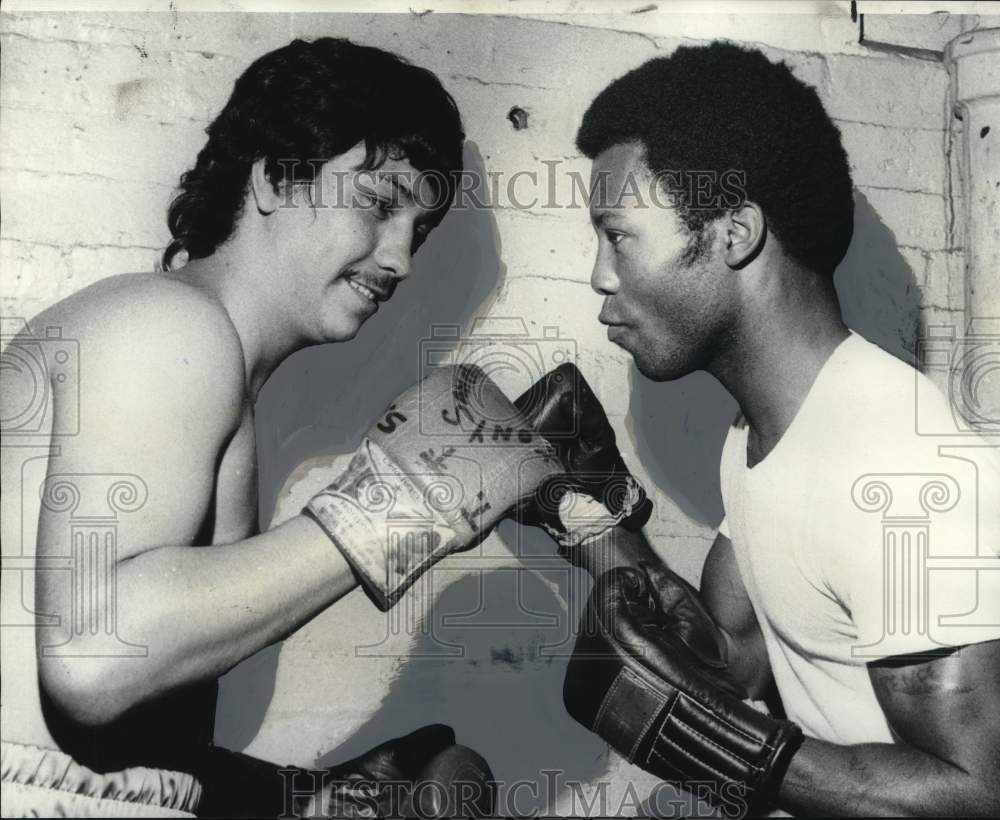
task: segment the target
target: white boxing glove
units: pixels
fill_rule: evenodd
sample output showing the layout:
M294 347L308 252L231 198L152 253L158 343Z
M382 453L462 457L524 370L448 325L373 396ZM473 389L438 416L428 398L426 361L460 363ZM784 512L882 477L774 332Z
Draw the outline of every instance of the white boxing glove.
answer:
M344 473L309 502L303 512L316 520L348 560L375 605L387 611L422 573L448 553L475 546L510 509L531 495L543 481L563 470L552 446L534 431L523 415L482 370L470 364L436 368L429 377L400 396L366 434Z

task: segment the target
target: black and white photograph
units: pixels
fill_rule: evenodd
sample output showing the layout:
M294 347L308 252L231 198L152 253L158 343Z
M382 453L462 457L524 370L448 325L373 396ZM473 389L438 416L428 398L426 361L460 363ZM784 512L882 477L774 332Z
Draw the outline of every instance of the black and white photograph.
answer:
M0 817L401 818L1000 817L1000 4L955 1L775 0L8 0L0 10L0 577Z

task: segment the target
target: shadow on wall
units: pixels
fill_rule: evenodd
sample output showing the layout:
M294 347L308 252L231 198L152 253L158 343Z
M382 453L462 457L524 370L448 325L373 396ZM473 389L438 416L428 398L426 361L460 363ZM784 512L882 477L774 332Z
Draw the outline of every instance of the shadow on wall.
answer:
M719 478L719 461L728 428L738 412L738 405L721 384L705 372L698 372L673 382L655 383L639 375L635 377L628 425L638 456L654 483L693 520L715 528L724 517ZM861 192L855 190L855 231L847 254L836 272L835 283L847 326L903 361L913 365L919 318L919 294L913 273L897 248L896 239Z
M589 578L555 558L553 543L540 532L504 522L497 531L525 559L524 566L467 575L444 590L429 616L428 634L419 636L378 709L354 735L315 763L324 767L353 757L386 740L433 721L453 725L459 742L474 747L489 760L496 777L509 785L522 781L515 806L501 805L501 812L531 814L552 798L545 770L559 770L562 778L588 783L600 778L607 766L606 744L569 718L562 703L562 685L574 630L589 590ZM282 479L297 463L320 453L347 452L386 404L418 378L417 348L432 322L463 324L503 279L492 217L488 212L464 211L450 215L417 263L416 283L401 292L353 345L304 351L280 369L264 389L258 408L263 505L269 514ZM632 399L632 426L638 452L653 480L693 518L713 527L722 517L717 464L726 430L736 411L735 403L716 381L703 373L676 382L660 384L637 378ZM862 196L857 197L855 241L837 276L848 324L902 358L912 354L916 331L917 296L912 277L889 232ZM222 680L216 732L216 743L240 750L256 735L273 692L279 646L270 648L240 665ZM482 166L477 156L468 165Z
M451 211L414 258L410 276L350 343L312 347L299 351L278 368L261 391L255 408L259 470L260 521L264 527L271 520L277 495L289 474L302 462L316 457L353 451L361 437L392 400L420 379L419 346L437 324L464 326L501 281L500 243L493 218L488 211L465 208ZM464 153L465 168L486 180L482 158L475 144L467 141Z
M837 270L835 282L846 324L870 341L910 365L914 366L920 315L920 294L913 272L899 252L894 234L882 223L877 213L861 192L855 190L855 228L853 240L844 261Z
M425 633L416 639L381 704L356 733L315 763L322 768L343 762L388 739L429 723L440 722L454 727L457 742L471 747L486 758L499 784L497 817L534 816L547 807L569 781L587 784L598 781L608 768L607 744L570 717L563 704L563 684L581 616L593 583L588 574L557 557L554 542L540 531L504 521L497 531L521 561L520 565L467 574L443 590L428 617ZM689 795L673 793L677 805L694 810Z
M259 519L265 528L273 515L277 497L287 476L302 462L321 456L352 452L372 423L395 397L418 381L420 342L428 337L433 326L443 324L465 326L502 280L498 233L490 212L468 208L450 212L414 258L410 276L350 343L307 348L293 355L277 369L260 392L255 408L259 473ZM221 679L215 733L216 744L238 750L244 748L257 733L273 693L280 643L261 651L237 666ZM486 179L482 158L475 143L466 142L464 154L465 168Z

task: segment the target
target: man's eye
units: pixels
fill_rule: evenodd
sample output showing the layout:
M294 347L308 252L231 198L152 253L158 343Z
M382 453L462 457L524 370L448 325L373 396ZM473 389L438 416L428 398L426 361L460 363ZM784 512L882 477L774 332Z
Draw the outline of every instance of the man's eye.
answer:
M373 211L377 218L382 219L388 218L396 209L393 202L389 199L370 193L363 193L360 200L362 207Z
M617 246L624 237L624 234L620 233L616 231L606 231L605 233L607 238L611 245Z
M414 251L420 247L426 240L431 230L430 225L423 224L415 226L413 234L412 246Z

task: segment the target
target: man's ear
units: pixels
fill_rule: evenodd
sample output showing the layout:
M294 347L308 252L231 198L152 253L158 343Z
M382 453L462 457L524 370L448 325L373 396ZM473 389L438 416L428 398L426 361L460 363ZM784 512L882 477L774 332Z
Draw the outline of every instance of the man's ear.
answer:
M263 157L253 163L250 177L252 194L258 211L262 214L270 214L278 208L283 199L276 187L267 176L265 169L266 161Z
M730 211L724 222L725 238L725 262L731 269L741 269L751 262L760 252L764 246L767 232L766 218L760 207L755 202L747 201L739 208Z

